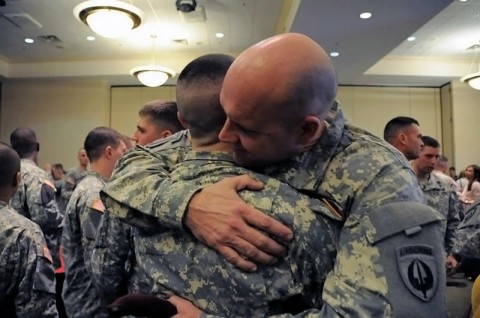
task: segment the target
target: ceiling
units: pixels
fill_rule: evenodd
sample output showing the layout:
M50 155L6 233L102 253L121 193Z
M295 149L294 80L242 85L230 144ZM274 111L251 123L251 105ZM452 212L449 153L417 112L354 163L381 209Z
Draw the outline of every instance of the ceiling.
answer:
M144 11L144 23L123 38L109 39L98 36L73 16L73 8L82 1L66 0L4 0L0 0L0 80L31 78L57 78L74 77L104 79L112 85L141 85L128 71L134 67L153 63L171 68L178 73L191 59L206 53L226 53L235 55L254 43L269 36L287 31L303 33L313 38L329 52L337 51L341 54L333 59L338 73L339 83L345 85L382 85L439 87L466 74L478 70L478 63L473 62L480 49L465 50L480 41L480 0L339 0L197 0L197 9L191 13L176 11L175 0L125 0ZM359 14L366 11L371 12L373 16L367 20L360 19ZM27 36L36 41L32 45L24 42ZM214 36L216 32L223 32L226 36L220 39ZM96 41L86 41L88 35L95 35ZM417 39L411 42L405 40L411 35Z

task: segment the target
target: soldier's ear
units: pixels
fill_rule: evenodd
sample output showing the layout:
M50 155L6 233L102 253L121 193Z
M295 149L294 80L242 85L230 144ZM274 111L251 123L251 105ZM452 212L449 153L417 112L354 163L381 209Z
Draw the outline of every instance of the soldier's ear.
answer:
M105 157L109 159L112 155L113 149L111 146L107 146L104 151L104 153Z
M16 186L17 188L20 182L21 178L21 176L20 171L18 171L14 176L13 180L12 181L12 187L16 188Z

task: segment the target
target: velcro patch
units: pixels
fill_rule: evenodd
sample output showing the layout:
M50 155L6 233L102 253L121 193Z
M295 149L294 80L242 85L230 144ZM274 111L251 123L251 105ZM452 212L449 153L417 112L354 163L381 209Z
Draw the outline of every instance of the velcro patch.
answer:
M43 179L42 183L48 185L50 187L56 192L56 188L54 184L51 180L47 179Z
M425 302L430 301L437 290L439 277L439 270L436 265L434 251L433 247L426 245L406 245L396 249L396 254L397 264L403 281L406 286L413 295Z
M103 213L105 211L105 207L103 203L100 198L95 198L92 203L91 208L99 212Z
M42 248L42 254L43 254L42 256L47 259L52 263L53 263L51 253L47 246L45 245L43 245Z
M75 180L71 177L66 177L65 181L70 184L74 186L76 185L76 184Z

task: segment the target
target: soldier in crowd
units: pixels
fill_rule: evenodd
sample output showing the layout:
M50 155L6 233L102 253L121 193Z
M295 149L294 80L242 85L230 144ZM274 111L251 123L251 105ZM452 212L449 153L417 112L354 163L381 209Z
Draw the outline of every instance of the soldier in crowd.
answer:
M126 146L121 135L110 128L98 127L89 132L85 140L84 147L91 163L90 173L79 183L74 191L67 207L62 238L62 250L65 263L65 280L62 294L68 317L107 317L106 304L99 295L92 284L90 262L97 228L104 211L104 207L99 197L99 191L104 187L105 183L110 177L116 163L126 150Z
M62 196L65 202L65 205L68 204L70 198L74 190L77 185L88 173L88 166L89 162L87 154L85 148L79 148L77 155L77 159L79 163L77 167L70 169L65 176L65 183L64 188L62 192Z
M345 221L340 235L334 269L328 274L322 293L324 303L320 309L310 309L299 315L312 317L355 316L438 316L445 317L445 279L443 247L440 232L442 217L438 212L424 205L423 194L407 160L384 142L371 134L348 124L336 99L337 83L333 66L326 52L312 40L303 35L287 33L263 41L242 52L229 69L224 79L220 100L227 117L225 124L219 135L220 140L232 144L234 162L268 174L317 199L325 199L340 212ZM293 234L288 227L245 203L238 196L237 191L247 188L258 189L262 185L248 176L230 177L206 187L187 181L171 182L165 163L160 164L160 156L153 158L146 152L131 152L122 165L117 167L116 174L104 190L102 197L114 213L133 223L141 223L146 214L155 218L162 225L182 231L188 230L200 240L213 248L233 264L248 271L258 271L257 262L270 264L286 251L281 242L291 240ZM171 299L181 316L193 309L188 302L172 295ZM421 275L420 282L409 274L412 270ZM201 315L197 311L192 317Z
M92 257L92 273L93 282L104 299L109 303L126 293L137 293L146 289L145 285L150 286L135 266L135 253L131 239L131 233L130 226L111 214L107 210L103 215L98 229L98 233ZM177 117L177 105L174 101L164 102L157 100L147 103L139 112L139 118L137 124L137 130L132 138L138 146L155 146L156 142L183 129Z
M447 172L448 164L448 159L447 157L443 155L439 155L437 162L437 163L433 172L435 174L440 178L441 178L456 188L456 184L455 179L450 176L450 175L445 172Z
M441 213L446 218L446 223L443 229L445 248L447 254L446 261L446 268L449 273L453 273L457 267L458 263L452 253L454 244L456 240L456 230L460 222L459 214L461 206L456 191L456 186L450 183L433 172L440 155L440 144L434 138L427 136L422 136L423 147L418 158L412 161L412 167L418 179L426 199L428 205Z
M18 154L21 159L21 173L22 179L17 191L11 200L12 207L21 214L39 225L44 235L48 247L52 256L54 268L60 268L59 243L62 230L62 226L63 216L59 210L58 206L55 199L55 189L54 185L45 172L37 166L37 157L40 146L37 140L36 133L30 128L23 127L15 129L11 134L10 137L11 146Z
M50 254L39 226L21 215L8 205L10 198L14 195L21 180L20 171L20 159L16 152L6 144L0 143L0 271L0 307L2 311L1 317L20 317L24 318L39 317L58 317L55 301L55 290L54 271Z
M52 165L51 174L52 180L54 183L56 190L55 196L57 204L62 215L64 215L65 214L66 204L61 195L63 190L64 190L65 185L65 181L64 177L65 175L65 171L62 164L61 163L57 163Z
M177 105L174 101L169 102L165 102L161 100L154 100L147 103L139 110L138 114L139 116L137 122L136 129L133 135L132 140L137 144L143 146L148 144L156 140L159 140L167 137L179 131L184 129L177 117Z
M403 153L407 160L413 160L419 157L420 152L423 145L421 138L421 133L418 121L410 117L395 117L387 123L384 129L384 140L392 145L401 152Z

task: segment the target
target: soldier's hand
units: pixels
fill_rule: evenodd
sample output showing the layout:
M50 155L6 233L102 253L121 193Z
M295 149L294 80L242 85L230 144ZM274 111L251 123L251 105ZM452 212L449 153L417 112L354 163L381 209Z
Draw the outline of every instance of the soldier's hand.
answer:
M167 300L174 305L177 309L177 313L174 317L173 315L172 318L199 318L202 313L202 311L189 301L180 297L174 295Z
M216 250L232 264L246 271L255 271L257 267L254 262L269 264L274 263L277 257L283 255L287 249L279 242L289 242L294 235L291 230L278 221L253 208L247 204L238 196L237 192L244 189L259 190L263 188L263 184L246 175L227 178L208 187L196 194L190 201L184 223L199 240ZM277 238L278 242L267 235Z
M446 259L446 265L447 275L451 275L455 273L458 265L458 263L454 256L452 255L448 255Z

